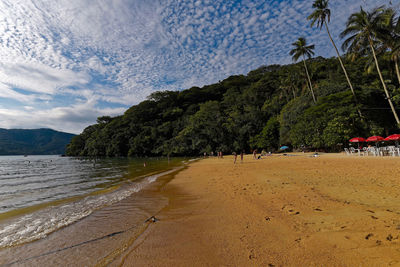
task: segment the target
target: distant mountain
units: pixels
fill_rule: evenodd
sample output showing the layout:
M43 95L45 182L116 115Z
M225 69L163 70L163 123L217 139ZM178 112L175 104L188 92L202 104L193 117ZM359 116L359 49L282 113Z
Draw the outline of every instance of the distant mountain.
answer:
M0 155L42 155L65 154L66 145L68 144L75 135L73 134L55 131L56 130L41 128L43 129L4 129L0 128Z

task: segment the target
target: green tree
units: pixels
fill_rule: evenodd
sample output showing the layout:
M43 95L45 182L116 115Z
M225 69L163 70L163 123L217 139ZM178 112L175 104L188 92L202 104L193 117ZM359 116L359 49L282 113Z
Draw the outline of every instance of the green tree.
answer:
M224 131L221 126L223 125L222 119L223 118L218 101L210 101L200 105L200 109L197 113L191 116L185 128L179 133L178 140L197 154L206 152L209 153L212 151L220 150L224 141Z
M290 55L291 55L294 62L295 62L301 57L304 64L305 71L308 79L308 85L310 88L314 103L316 103L316 99L315 96L310 77L305 59L305 57L311 58L314 54L314 50L315 46L313 45L307 45L306 39L304 37L300 37L296 42L292 43L292 44L295 48L290 51Z
M271 117L265 126L262 130L260 134L257 135L250 140L251 145L253 148L266 149L270 151L276 151L279 145L279 127L280 127L278 119L275 117Z
M391 8L385 9L385 23L381 26L384 26L380 29L378 37L382 42L382 49L383 53L387 51L391 52L390 53L391 59L394 62L396 75L397 75L398 83L400 86L400 76L399 63L398 63L400 56L400 17L397 17L396 11Z
M304 146L314 148L325 148L334 147L339 143L343 143L353 135L362 131L363 124L357 114L356 108L352 104L352 94L348 91L344 91L321 98L316 105L314 105L306 109L302 115L298 118L290 133L290 137L292 141L293 146L298 147Z
M313 4L314 11L309 15L307 19L311 21L311 28L317 23L317 28L318 26L321 30L324 25L330 40L334 47L339 61L342 69L345 75L346 79L354 98L356 106L358 104L358 100L351 82L346 69L342 61L341 56L329 30L328 23L330 22L331 12L328 6L329 0L315 0ZM358 112L361 118L362 116L360 109L358 107Z
M342 46L343 49L355 54L364 53L369 50L372 54L374 59L376 68L386 96L398 126L400 121L394 106L391 100L391 98L381 72L376 54L375 47L378 41L377 36L384 22L384 9L380 7L374 9L370 12L364 11L361 7L359 12L353 13L349 18L346 24L346 29L341 34L342 38L349 36L344 42Z

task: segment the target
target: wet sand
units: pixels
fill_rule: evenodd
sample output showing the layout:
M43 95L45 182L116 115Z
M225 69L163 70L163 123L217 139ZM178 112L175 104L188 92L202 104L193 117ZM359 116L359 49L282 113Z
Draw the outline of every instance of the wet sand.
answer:
M168 198L160 194L160 189L173 178L175 173L180 170L175 171L162 176L142 190L118 202L95 211L87 217L59 230L54 232L42 239L32 242L12 247L9 247L0 249L0 267L8 266L106 266L120 258L123 253L129 250L137 238L143 234L151 223L146 220L156 214L164 207L168 205Z
M190 164L189 168L177 174L173 180L162 188L162 194L169 199L169 204L156 217L161 220L151 224L143 234L118 258L110 265L139 266L400 266L400 158L352 157L336 154L324 154L314 159L305 153L297 156L280 156L276 155L259 160L253 160L250 155L245 157L244 163L233 164L233 157L207 159Z

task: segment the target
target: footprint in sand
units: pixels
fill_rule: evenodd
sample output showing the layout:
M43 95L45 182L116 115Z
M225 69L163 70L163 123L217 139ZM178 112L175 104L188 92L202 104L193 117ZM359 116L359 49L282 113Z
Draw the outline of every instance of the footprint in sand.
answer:
M373 233L369 233L366 237L365 235L365 239L367 240L373 236Z
M386 238L386 240L390 241L395 240L399 238L399 236L393 237L390 233Z
M291 215L297 215L301 213L298 211L296 211L291 207L290 206L288 207L285 205L280 209L285 210Z

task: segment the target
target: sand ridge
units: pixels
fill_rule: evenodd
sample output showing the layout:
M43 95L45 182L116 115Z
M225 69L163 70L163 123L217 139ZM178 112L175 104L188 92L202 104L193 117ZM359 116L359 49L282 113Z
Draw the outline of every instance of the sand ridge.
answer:
M118 263L127 266L396 266L400 266L400 173L400 158L384 157L350 157L337 154L323 154L318 157L311 157L308 153L295 156L276 155L259 160L253 160L249 154L242 163L233 164L233 157L229 156L222 159L210 158L193 163L185 170L181 172L161 190L169 199L169 206L158 215L159 221L151 225L146 233Z

